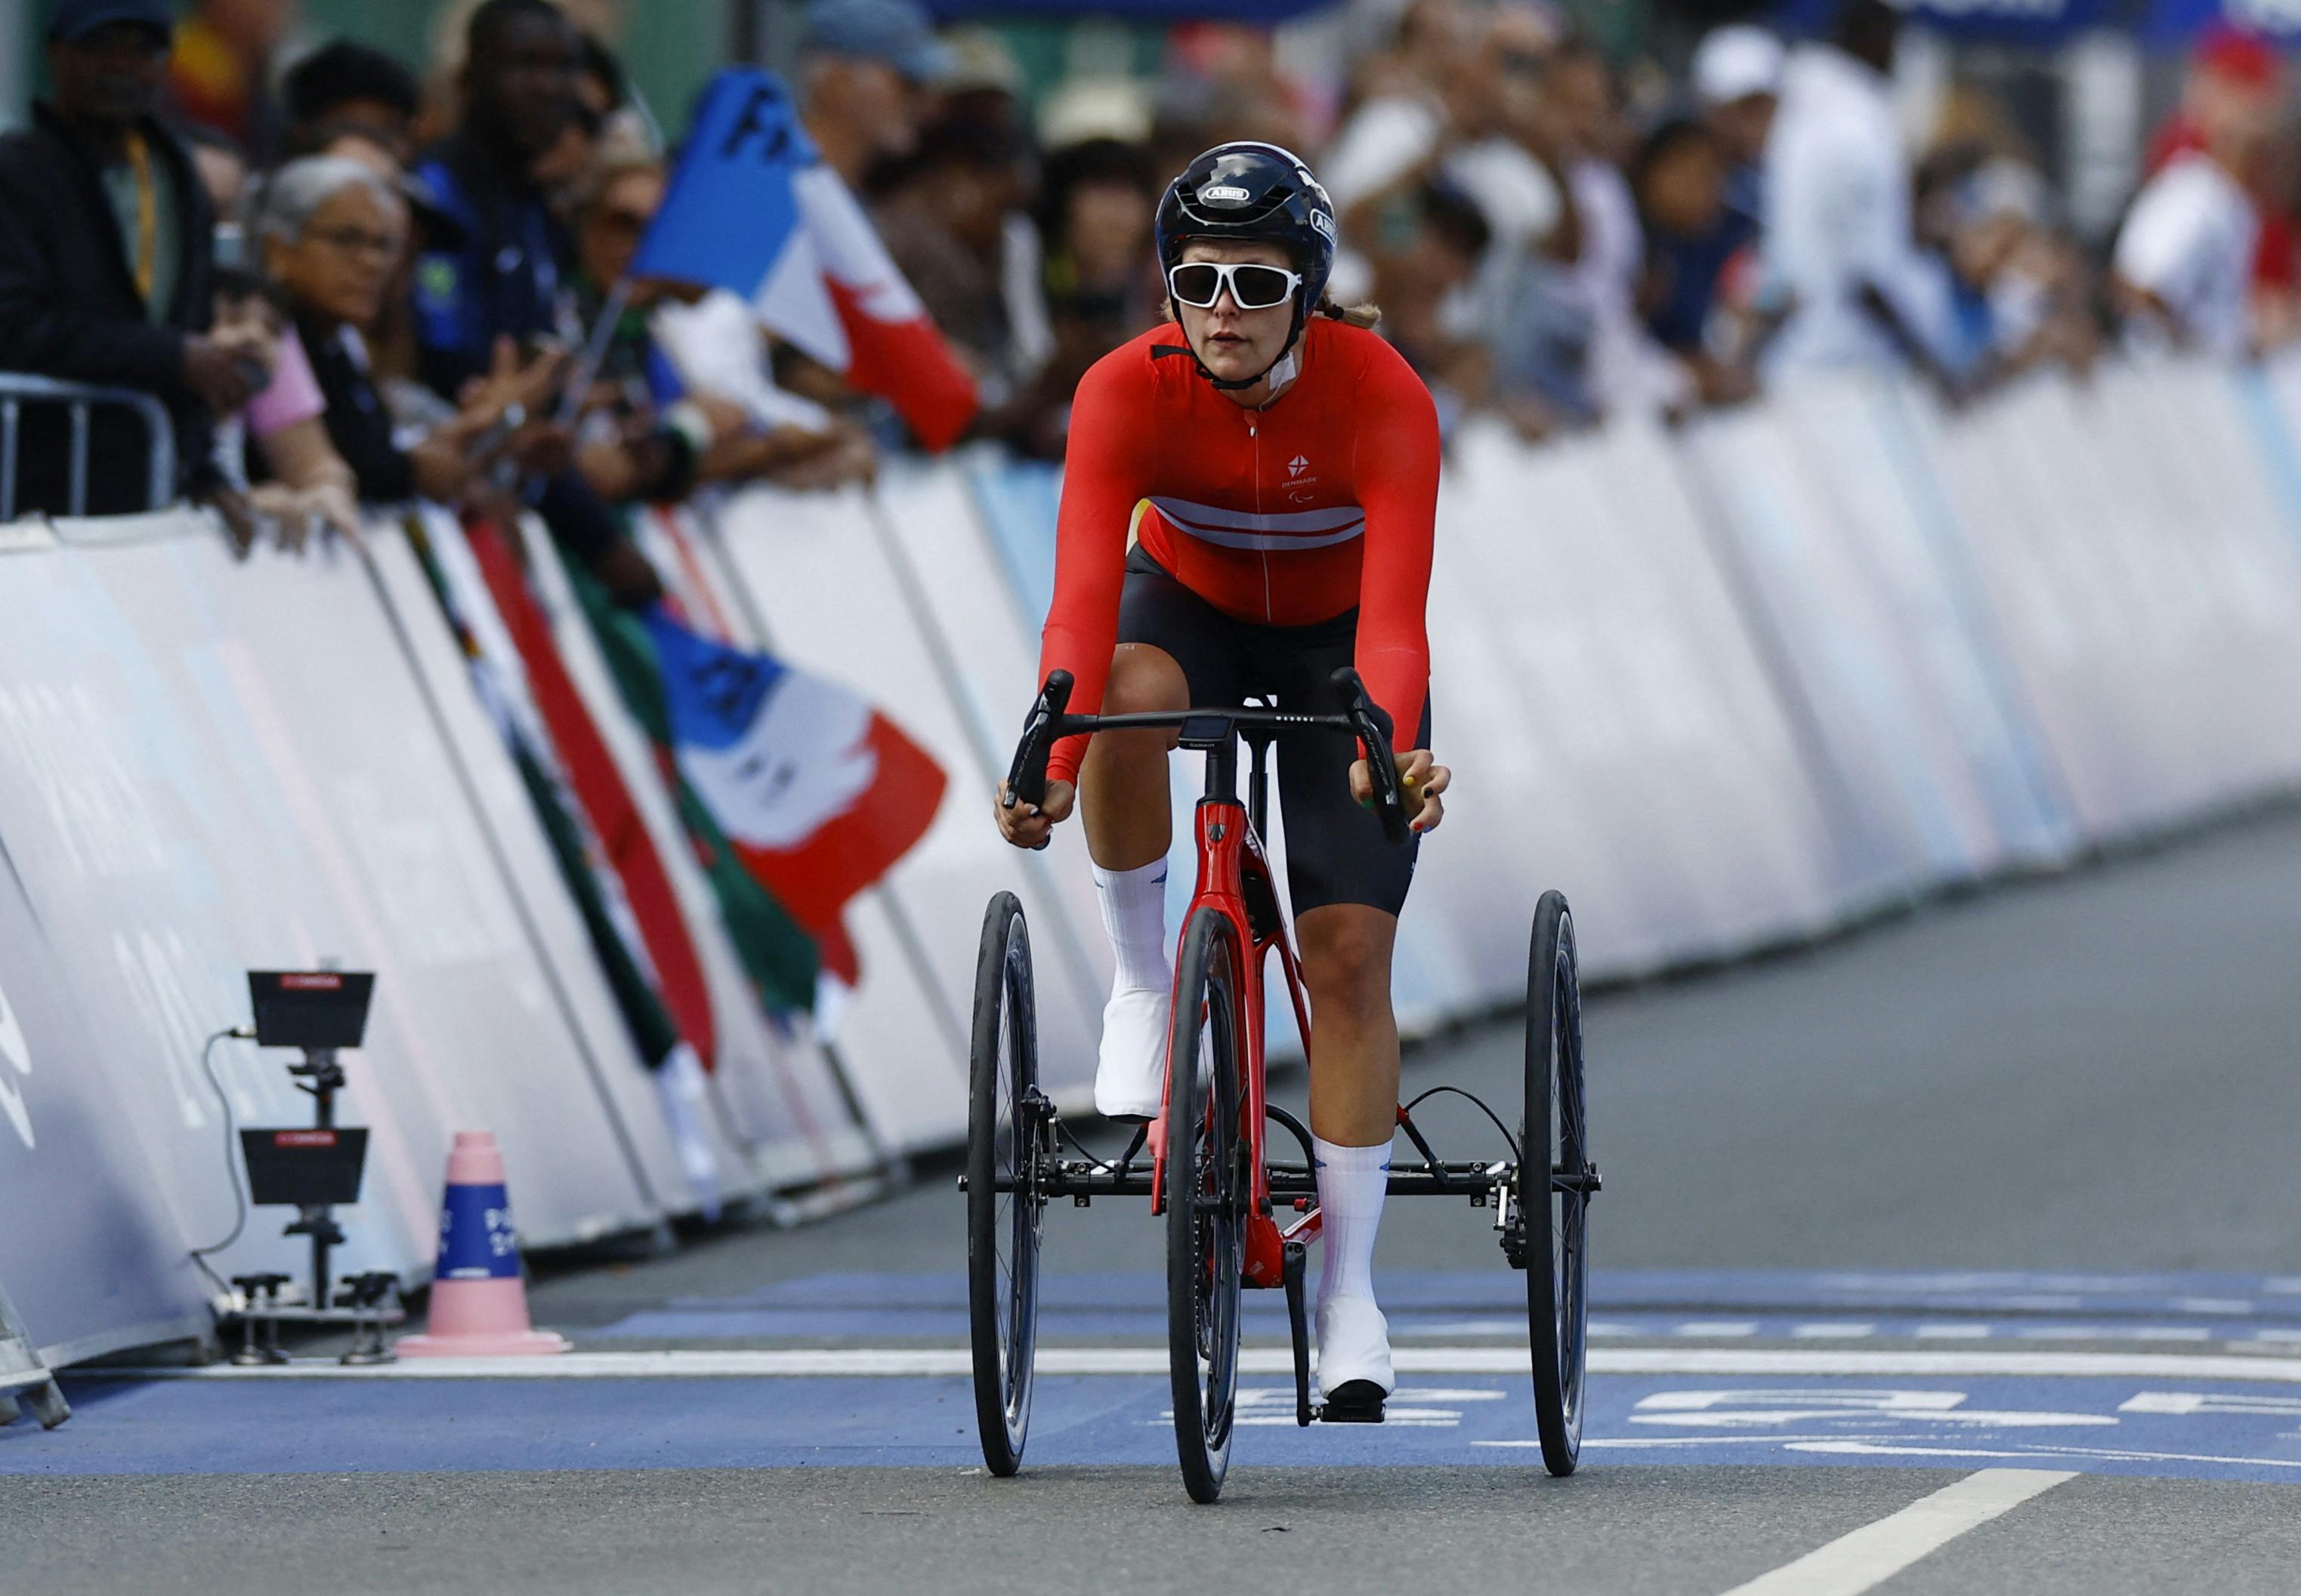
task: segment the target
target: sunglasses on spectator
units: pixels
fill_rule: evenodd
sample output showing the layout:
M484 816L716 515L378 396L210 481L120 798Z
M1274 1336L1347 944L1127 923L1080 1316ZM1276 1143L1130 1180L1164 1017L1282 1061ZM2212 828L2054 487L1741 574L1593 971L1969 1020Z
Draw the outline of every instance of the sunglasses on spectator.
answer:
M1172 266L1167 272L1168 293L1178 303L1198 308L1212 308L1226 288L1238 309L1250 311L1271 308L1286 303L1299 289L1304 279L1293 271L1261 264L1243 263L1190 263Z
M312 239L347 255L359 253L397 258L403 247L403 240L396 236L369 231L356 227L344 227L314 230L307 235Z

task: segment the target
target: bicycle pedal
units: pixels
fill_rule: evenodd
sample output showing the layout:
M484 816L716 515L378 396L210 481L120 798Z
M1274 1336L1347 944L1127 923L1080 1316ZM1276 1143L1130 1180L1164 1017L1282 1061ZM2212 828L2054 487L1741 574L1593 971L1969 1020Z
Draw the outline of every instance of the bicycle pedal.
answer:
M1384 1408L1387 1395L1379 1385L1370 1380L1346 1381L1327 1394L1325 1403L1316 1409L1317 1416L1326 1423L1378 1424L1384 1423Z

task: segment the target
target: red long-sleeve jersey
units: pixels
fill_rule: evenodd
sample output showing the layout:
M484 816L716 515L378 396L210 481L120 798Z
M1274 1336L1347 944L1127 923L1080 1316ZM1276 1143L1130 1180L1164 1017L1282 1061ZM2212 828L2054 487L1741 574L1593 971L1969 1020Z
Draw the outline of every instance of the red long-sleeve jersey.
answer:
M1041 677L1059 667L1074 675L1073 714L1100 709L1115 646L1130 525L1148 553L1191 590L1226 614L1256 623L1298 627L1329 620L1358 606L1355 662L1373 699L1392 715L1396 751L1410 751L1427 690L1428 651L1425 618L1440 465L1436 411L1427 388L1393 347L1375 333L1314 315L1296 347L1300 375L1267 409L1243 409L1200 376L1178 327L1164 325L1102 357L1083 378L1075 397L1058 524L1055 594L1042 635ZM1075 779L1084 739L1058 744L1049 768L1055 778Z

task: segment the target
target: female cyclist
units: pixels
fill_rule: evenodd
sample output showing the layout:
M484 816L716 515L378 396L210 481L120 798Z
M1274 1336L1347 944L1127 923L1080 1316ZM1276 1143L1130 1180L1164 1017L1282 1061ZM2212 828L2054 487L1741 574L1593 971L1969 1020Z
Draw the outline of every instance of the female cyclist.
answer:
M1338 713L1331 673L1352 663L1394 725L1393 748L1355 752L1396 759L1418 834L1438 824L1449 774L1429 754L1426 607L1439 466L1439 429L1427 389L1360 313L1326 298L1336 229L1328 196L1299 159L1274 145L1238 142L1206 151L1168 186L1156 216L1156 240L1175 320L1099 360L1076 389L1060 512L1055 594L1043 636L1041 672L1070 671L1076 714L1166 711L1262 696L1292 711ZM1389 990L1396 919L1409 890L1416 843L1391 846L1368 809L1372 779L1347 740L1325 732L1277 741L1289 886L1312 1017L1310 1107L1325 1249L1317 1312L1319 1380L1329 1417L1377 1421L1393 1381L1385 1320L1372 1296L1371 1258L1385 1195L1398 1089L1399 1044ZM1033 848L1080 803L1117 976L1104 1020L1094 1099L1105 1116L1149 1118L1160 1111L1173 978L1163 903L1170 827L1167 732L1128 731L1058 745L1043 806L997 808L1008 840Z

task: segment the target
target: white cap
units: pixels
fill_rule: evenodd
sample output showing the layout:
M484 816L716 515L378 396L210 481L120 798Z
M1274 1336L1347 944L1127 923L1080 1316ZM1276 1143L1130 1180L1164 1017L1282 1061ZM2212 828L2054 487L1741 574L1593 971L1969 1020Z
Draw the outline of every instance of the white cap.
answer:
M1774 34L1753 24L1733 24L1716 29L1703 38L1693 58L1691 76L1696 97L1706 105L1726 104L1758 94L1778 94L1785 56L1784 46Z

